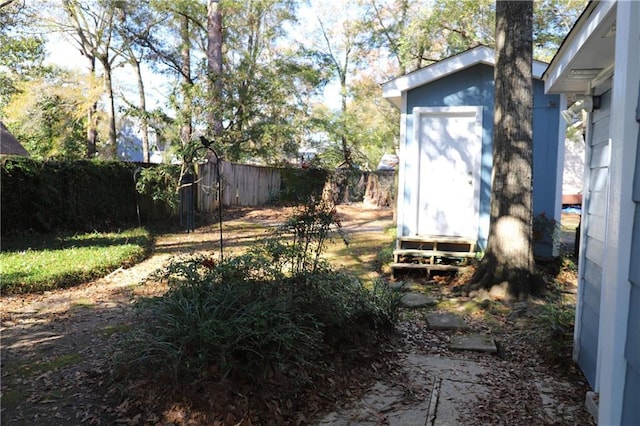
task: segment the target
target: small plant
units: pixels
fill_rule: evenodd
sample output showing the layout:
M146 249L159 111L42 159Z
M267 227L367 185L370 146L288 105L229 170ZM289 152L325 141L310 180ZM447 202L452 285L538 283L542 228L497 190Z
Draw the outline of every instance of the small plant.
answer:
M266 249L276 260L283 261L288 264L293 274L298 274L304 272L315 272L322 264L321 256L330 237L330 231L337 231L344 243L348 245L348 241L342 231L340 223L336 215L335 206L325 200L318 201L312 196L305 205L299 208L292 216L276 229L271 240L267 242Z
M571 304L550 302L539 306L539 311L536 317L536 321L540 329L540 339L545 343L545 347L551 360L555 362L560 361L567 361L571 359L571 352L573 344L573 336L575 312L575 305Z
M555 245L560 237L561 227L559 222L552 218L548 218L544 212L543 212L533 217L533 239L535 243L538 243L549 240Z

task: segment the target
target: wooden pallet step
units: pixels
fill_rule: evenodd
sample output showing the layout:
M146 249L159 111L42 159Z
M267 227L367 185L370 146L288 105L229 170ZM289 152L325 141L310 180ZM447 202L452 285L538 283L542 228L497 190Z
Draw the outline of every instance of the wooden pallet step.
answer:
M402 242L422 242L426 243L430 242L447 243L472 244L475 245L477 240L462 237L442 236L401 236L396 239Z
M461 268L459 266L451 265L434 264L424 263L394 263L390 265L392 269L425 269L429 270L450 271L457 271Z
M447 251L431 250L409 249L398 249L393 252L394 256L402 256L427 257L439 257L462 258L472 258L476 257L476 252L460 251Z

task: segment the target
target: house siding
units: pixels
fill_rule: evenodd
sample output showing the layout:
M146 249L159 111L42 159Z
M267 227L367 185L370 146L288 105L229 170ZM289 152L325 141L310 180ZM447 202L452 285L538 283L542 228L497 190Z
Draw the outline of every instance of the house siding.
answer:
M634 221L632 234L631 259L629 271L629 280L631 286L625 355L627 362L627 370L625 376L625 386L622 413L622 425L640 425L640 405L638 401L640 394L640 130L639 128L637 143L633 193L632 199L635 205ZM640 93L638 94L637 121L640 122Z
M470 106L481 106L483 127L482 138L481 169L478 244L481 249L485 248L488 235L489 223L491 188L494 89L494 69L491 65L478 64L413 89L407 92L407 106L406 129L404 146L411 149L413 145L413 118L411 113L415 107ZM533 200L534 215L543 213L549 218L553 218L559 210L558 197L556 193L557 179L558 155L559 95L545 95L544 84L541 80L534 79L533 142L534 169L533 174L534 187ZM536 245L536 254L542 256L553 256L553 249L551 240ZM417 190L411 187L414 182L407 180L400 194L406 201L416 194ZM412 161L406 160L406 176L415 176L410 169ZM411 230L403 230L403 235L407 235Z
M580 261L582 269L581 279L579 283L581 296L579 319L580 323L579 333L577 337L576 360L592 388L596 388L596 377L602 279L605 240L606 222L607 191L610 156L609 137L609 118L611 102L611 90L602 94L600 109L593 112L586 152L586 160L587 168L585 177L588 195L585 199L584 211L582 220L584 249Z

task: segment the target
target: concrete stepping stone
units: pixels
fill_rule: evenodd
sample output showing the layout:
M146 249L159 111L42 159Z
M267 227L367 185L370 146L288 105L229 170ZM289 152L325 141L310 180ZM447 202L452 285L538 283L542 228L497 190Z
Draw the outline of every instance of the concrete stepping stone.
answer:
M406 308L420 308L428 306L434 306L437 302L432 298L425 295L421 293L406 293L401 297L400 302L400 306Z
M409 282L395 282L388 285L390 290L404 292L419 292L424 288L420 284Z
M431 329L442 330L468 330L469 327L464 321L461 317L455 314L446 312L435 312L426 314L427 321Z
M462 350L479 351L491 353L497 353L497 348L494 340L491 336L482 334L469 334L467 335L460 335L452 336L450 345L451 349Z

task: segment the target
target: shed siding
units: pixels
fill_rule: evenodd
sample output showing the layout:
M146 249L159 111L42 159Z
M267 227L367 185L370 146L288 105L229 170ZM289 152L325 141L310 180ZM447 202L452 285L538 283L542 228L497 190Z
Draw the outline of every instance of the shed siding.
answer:
M415 107L470 106L483 106L483 127L482 144L478 244L480 248L485 249L488 236L491 188L494 88L494 69L490 65L478 64L411 90L407 92L407 111L405 139L406 170L405 174L408 178L400 192L404 202L403 206L412 206L411 200L416 197L417 191L412 186L411 176L417 176L410 171L412 153L417 152L412 139L413 118L411 113ZM544 95L544 83L540 80L534 80L534 104L533 121L534 165L533 176L534 184L533 203L534 215L544 213L548 217L553 217L553 213L559 211L556 202L556 179L562 179L557 175L558 147L557 133L559 122L558 106L560 101L559 95ZM552 256L552 244L548 242L536 245L536 254L543 256ZM403 213L399 219L406 225L410 219ZM404 228L401 235L407 235L412 231Z
M581 260L583 271L579 284L582 302L580 306L581 311L578 316L580 323L579 335L577 341L577 361L593 389L596 385L596 373L600 311L602 270L603 263L606 223L607 190L609 159L609 114L611 103L611 91L602 94L600 109L593 112L589 138L586 153L587 158L586 162L587 166L586 178L588 195L585 200L583 223L583 237L585 250L581 255Z
M630 258L629 279L631 286L625 355L627 366L622 414L622 425L635 425L640 424L640 405L638 401L640 393L640 128L637 141L633 197L635 208L631 253ZM638 119L640 123L640 94L639 92L637 111Z

